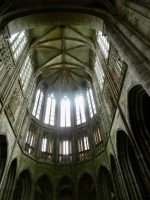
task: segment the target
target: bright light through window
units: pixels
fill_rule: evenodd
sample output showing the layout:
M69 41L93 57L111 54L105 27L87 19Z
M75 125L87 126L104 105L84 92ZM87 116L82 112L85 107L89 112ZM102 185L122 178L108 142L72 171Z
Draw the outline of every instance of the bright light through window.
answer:
M43 90L42 92L40 88L37 92L36 96L33 110L32 114L38 119L40 118L40 114L42 105L43 97Z
M87 89L87 97L89 108L90 113L90 117L93 117L96 113L96 108L93 96L92 91L91 89Z
M70 109L70 101L65 95L64 97L61 101L61 110L60 125L62 127L70 127L71 126L71 122Z
M80 93L80 95L77 95L75 99L76 111L76 121L77 125L78 125L85 122L86 120L85 116L84 105L83 97Z
M107 58L108 58L109 44L107 41L107 36L103 36L101 31L99 31L98 33L98 37L97 40L98 38L98 43L106 59Z
M100 88L101 90L103 88L104 80L105 76L101 65L100 61L98 57L96 57L95 68L94 67L96 75L96 76L98 80Z
M47 124L53 125L54 127L55 123L55 111L56 101L54 97L54 96L53 92L52 94L48 96L47 101L46 112L45 117L45 121L43 121Z
M63 155L68 155L69 151L69 142L67 141L63 141Z

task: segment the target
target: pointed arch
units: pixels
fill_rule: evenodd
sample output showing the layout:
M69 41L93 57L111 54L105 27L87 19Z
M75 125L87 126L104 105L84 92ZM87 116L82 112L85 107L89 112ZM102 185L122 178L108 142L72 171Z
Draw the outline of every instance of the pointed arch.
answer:
M76 199L75 195L76 197L75 192L75 186L71 180L71 179L66 176L65 176L59 181L56 192L57 194L56 200L57 199L58 199L62 200L67 198L69 200L74 200Z
M134 150L129 139L129 138L125 132L121 130L120 129L117 133L117 146L118 158L122 173L127 190L128 191L129 199L133 200L136 199L148 199L149 197L148 190L146 190L146 187L144 183L144 180L141 174L139 164L137 161L138 158L136 156L134 152Z
M119 200L120 199L124 199L127 197L124 197L123 185L119 171L117 166L116 163L115 159L113 155L110 155L111 171L112 177L114 184L114 188L117 194Z
M46 200L53 199L53 189L52 184L50 180L47 175L43 175L43 176L39 178L35 185L34 200L44 200L42 199Z
M96 200L97 196L96 191L96 186L95 182L91 176L87 173L84 173L80 179L78 187L78 198L81 200Z
M149 141L150 135L150 125L149 121L150 105L150 98L149 96L142 86L140 84L135 86L129 91L128 99L128 103L129 117L131 126L133 133L134 138L143 157L148 169L150 169L150 163L149 154L147 150L148 149L150 148L150 139Z
M5 184L4 191L2 198L2 200L6 200L10 199L13 189L13 186L15 179L17 167L17 159L14 159L11 163L10 167L9 168L8 174L7 175Z
M21 172L17 179L17 180L13 196L13 200L19 199L23 200L30 199L31 189L32 184L31 177L31 176L28 170L25 170Z
M100 197L104 200L110 200L114 199L116 195L115 193L113 184L112 179L110 173L106 167L102 166L101 166L99 171L98 182L100 194Z

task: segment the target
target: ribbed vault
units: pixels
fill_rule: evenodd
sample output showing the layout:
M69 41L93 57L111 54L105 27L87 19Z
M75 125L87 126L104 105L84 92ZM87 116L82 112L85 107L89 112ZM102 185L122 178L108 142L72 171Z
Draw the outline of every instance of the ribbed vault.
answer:
M31 47L31 51L36 51L37 63L36 77L40 77L39 80L39 84L47 83L51 89L53 86L62 90L71 90L75 88L82 90L82 85L91 86L92 72L90 62L90 57L91 51L96 52L95 47L93 42L92 37L94 30L88 28L84 28L76 26L71 26L62 25L58 26L49 26L34 28L33 31L34 42L33 42Z

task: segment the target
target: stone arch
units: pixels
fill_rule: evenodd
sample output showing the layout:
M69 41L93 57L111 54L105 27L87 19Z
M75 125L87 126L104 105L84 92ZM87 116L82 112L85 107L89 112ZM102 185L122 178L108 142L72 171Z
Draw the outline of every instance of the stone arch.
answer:
M134 138L136 142L144 160L146 164L148 169L150 169L150 165L149 152L147 151L150 147L150 125L149 121L150 105L150 98L149 96L143 87L140 84L135 86L129 91L128 100L128 108L130 123L132 130Z
M38 26L45 25L45 26L50 24L53 25L60 25L60 24L64 25L64 24L68 25L68 24L85 26L90 28L97 29L101 29L100 23L101 25L103 20L109 21L111 18L110 12L102 9L95 9L88 7L69 5L61 6L61 12L60 10L60 6L51 4L52 5L37 5L35 9L35 7L26 8L17 10L15 12L11 12L7 14L4 14L1 20L2 22L2 29L7 26L9 30L10 35L14 34L14 33L33 28Z
M148 191L147 191L142 178L138 162L137 163L137 158L134 152L134 150L132 146L128 136L127 135L124 131L121 130L117 132L117 148L118 158L122 173L126 187L127 191L128 191L129 199L147 199L149 198Z
M96 185L94 180L88 173L84 173L80 179L78 187L78 199L85 200L96 200L97 196L96 189Z
M67 198L69 200L74 200L76 199L75 195L76 197L75 190L75 186L71 180L71 179L66 176L64 176L59 182L57 186L56 195L56 199L58 199L62 200Z
M6 165L7 155L7 145L8 147L7 143L7 139L5 135L4 134L0 134L0 182L1 182L3 175Z
M53 189L52 184L50 180L47 175L44 175L38 179L35 185L34 198L34 200L44 200L42 199L46 200L53 199Z
M119 174L118 165L117 167L116 162L114 157L111 153L110 155L110 159L111 169L111 173L114 185L114 189L116 192L118 199L124 199L124 200L127 198L122 194L123 192L123 186L120 173Z
M104 200L110 200L115 199L116 194L115 193L112 180L110 173L106 167L102 166L101 166L99 171L98 182L100 194L100 197Z
M8 173L6 179L4 190L2 198L2 200L6 200L10 199L11 195L12 195L13 187L13 186L15 179L17 167L17 159L14 159L11 163L11 165L10 165Z
M14 193L13 196L13 200L19 199L23 200L30 199L31 189L32 185L31 176L28 170L25 170L21 172L17 179L17 180Z

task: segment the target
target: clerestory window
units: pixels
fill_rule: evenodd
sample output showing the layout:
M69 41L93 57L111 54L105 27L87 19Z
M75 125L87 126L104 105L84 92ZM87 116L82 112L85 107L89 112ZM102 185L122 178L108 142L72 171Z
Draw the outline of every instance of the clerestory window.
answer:
M76 124L78 125L82 123L86 122L85 112L84 107L84 103L82 94L78 95L75 97L76 114Z
M105 76L102 68L101 63L98 57L96 57L95 67L94 70L95 68L95 73L98 80L99 85L101 90L103 89L104 81Z
M70 102L69 98L66 97L68 96L64 96L64 97L61 101L61 109L60 122L60 126L63 127L70 127L71 125L71 121L70 106Z
M53 126L55 125L55 116L56 102L55 98L53 93L49 95L47 99L46 111L45 118L44 122L47 124L49 124Z
M11 39L10 37L10 42L12 46L11 47L14 54L14 58L17 59L19 55L22 51L24 47L27 42L27 38L25 32L26 31L21 31L23 32L12 35Z
M23 90L25 90L29 82L31 76L32 70L31 59L30 61L29 55L26 59L20 74L20 77Z
M110 46L108 42L107 41L107 36L103 36L101 31L98 31L97 34L97 40L101 50L102 50L103 54L105 58L109 58L108 57L109 46Z
M96 108L94 100L93 94L91 89L87 89L87 98L89 109L91 119L96 113Z
M43 97L43 93L42 88L40 89L38 89L36 96L33 110L32 114L38 119L40 119L41 108L42 106Z

